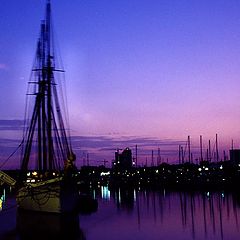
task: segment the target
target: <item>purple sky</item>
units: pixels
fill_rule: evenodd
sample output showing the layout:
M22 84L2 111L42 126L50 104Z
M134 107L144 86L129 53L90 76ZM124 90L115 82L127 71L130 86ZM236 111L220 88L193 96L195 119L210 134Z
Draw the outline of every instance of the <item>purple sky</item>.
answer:
M213 140L218 132L220 145L228 150L233 139L236 147L239 147L240 123L240 2L236 0L198 0L123 0L119 1L101 0L90 0L74 1L52 0L54 26L58 45L66 72L67 90L72 135L93 137L94 141L96 136L111 139L122 139L123 137L135 140L145 138L158 148L159 143L152 139L185 140L189 134L196 143L202 133L207 145L208 138ZM39 33L39 25L45 10L45 0L1 0L0 17L0 120L22 120L24 115L25 95L35 51L36 43ZM7 131L4 124L0 132L0 139L11 139L20 138L19 131L12 129ZM114 150L104 156L110 161L114 155ZM76 146L84 151L86 146L83 142ZM99 157L92 147L93 161ZM6 146L1 144L0 148L3 153ZM126 147L127 142L123 141L122 148ZM103 158L100 152L99 158Z

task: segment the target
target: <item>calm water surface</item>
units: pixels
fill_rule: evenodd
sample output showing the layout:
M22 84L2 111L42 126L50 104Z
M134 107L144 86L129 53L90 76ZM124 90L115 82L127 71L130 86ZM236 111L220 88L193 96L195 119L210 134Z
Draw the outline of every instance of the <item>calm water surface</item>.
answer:
M240 194L223 192L169 192L165 190L157 191L151 191L118 189L111 191L106 187L101 187L97 190L93 191L93 195L98 199L98 211L89 215L82 215L75 217L67 217L61 220L57 217L45 215L44 216L20 214L17 212L14 197L2 189L0 195L0 240L17 239L42 239L41 234L50 237L44 239L53 239L60 236L64 239L99 240L128 240L132 239L147 240L157 240L161 239L178 240L206 239L213 240L223 239L228 240L235 240L240 239ZM57 234L60 230L65 229L66 236Z

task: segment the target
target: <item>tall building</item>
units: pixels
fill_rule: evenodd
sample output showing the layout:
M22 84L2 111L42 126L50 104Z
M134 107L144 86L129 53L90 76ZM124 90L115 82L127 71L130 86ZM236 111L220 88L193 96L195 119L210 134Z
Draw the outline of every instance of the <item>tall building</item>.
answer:
M230 152L230 161L234 163L239 164L240 162L240 149L231 149Z
M129 148L125 148L121 153L120 150L117 150L115 153L115 161L113 163L113 168L120 170L126 170L132 168L132 152Z

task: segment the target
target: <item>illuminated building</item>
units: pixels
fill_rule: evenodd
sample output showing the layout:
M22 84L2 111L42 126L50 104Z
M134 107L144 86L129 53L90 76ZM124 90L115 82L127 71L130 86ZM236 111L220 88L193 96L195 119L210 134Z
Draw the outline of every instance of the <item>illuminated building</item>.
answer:
M119 149L115 152L115 161L113 163L113 168L120 170L132 169L132 152L129 148L125 148L121 153Z

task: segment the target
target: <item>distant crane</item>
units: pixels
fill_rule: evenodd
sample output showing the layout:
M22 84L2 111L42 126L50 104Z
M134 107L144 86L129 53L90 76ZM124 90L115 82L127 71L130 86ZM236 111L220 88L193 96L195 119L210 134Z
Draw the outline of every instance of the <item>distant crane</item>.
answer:
M105 160L98 161L96 162L100 162L103 163L104 167L106 167L106 163L108 163L108 161L104 159Z

